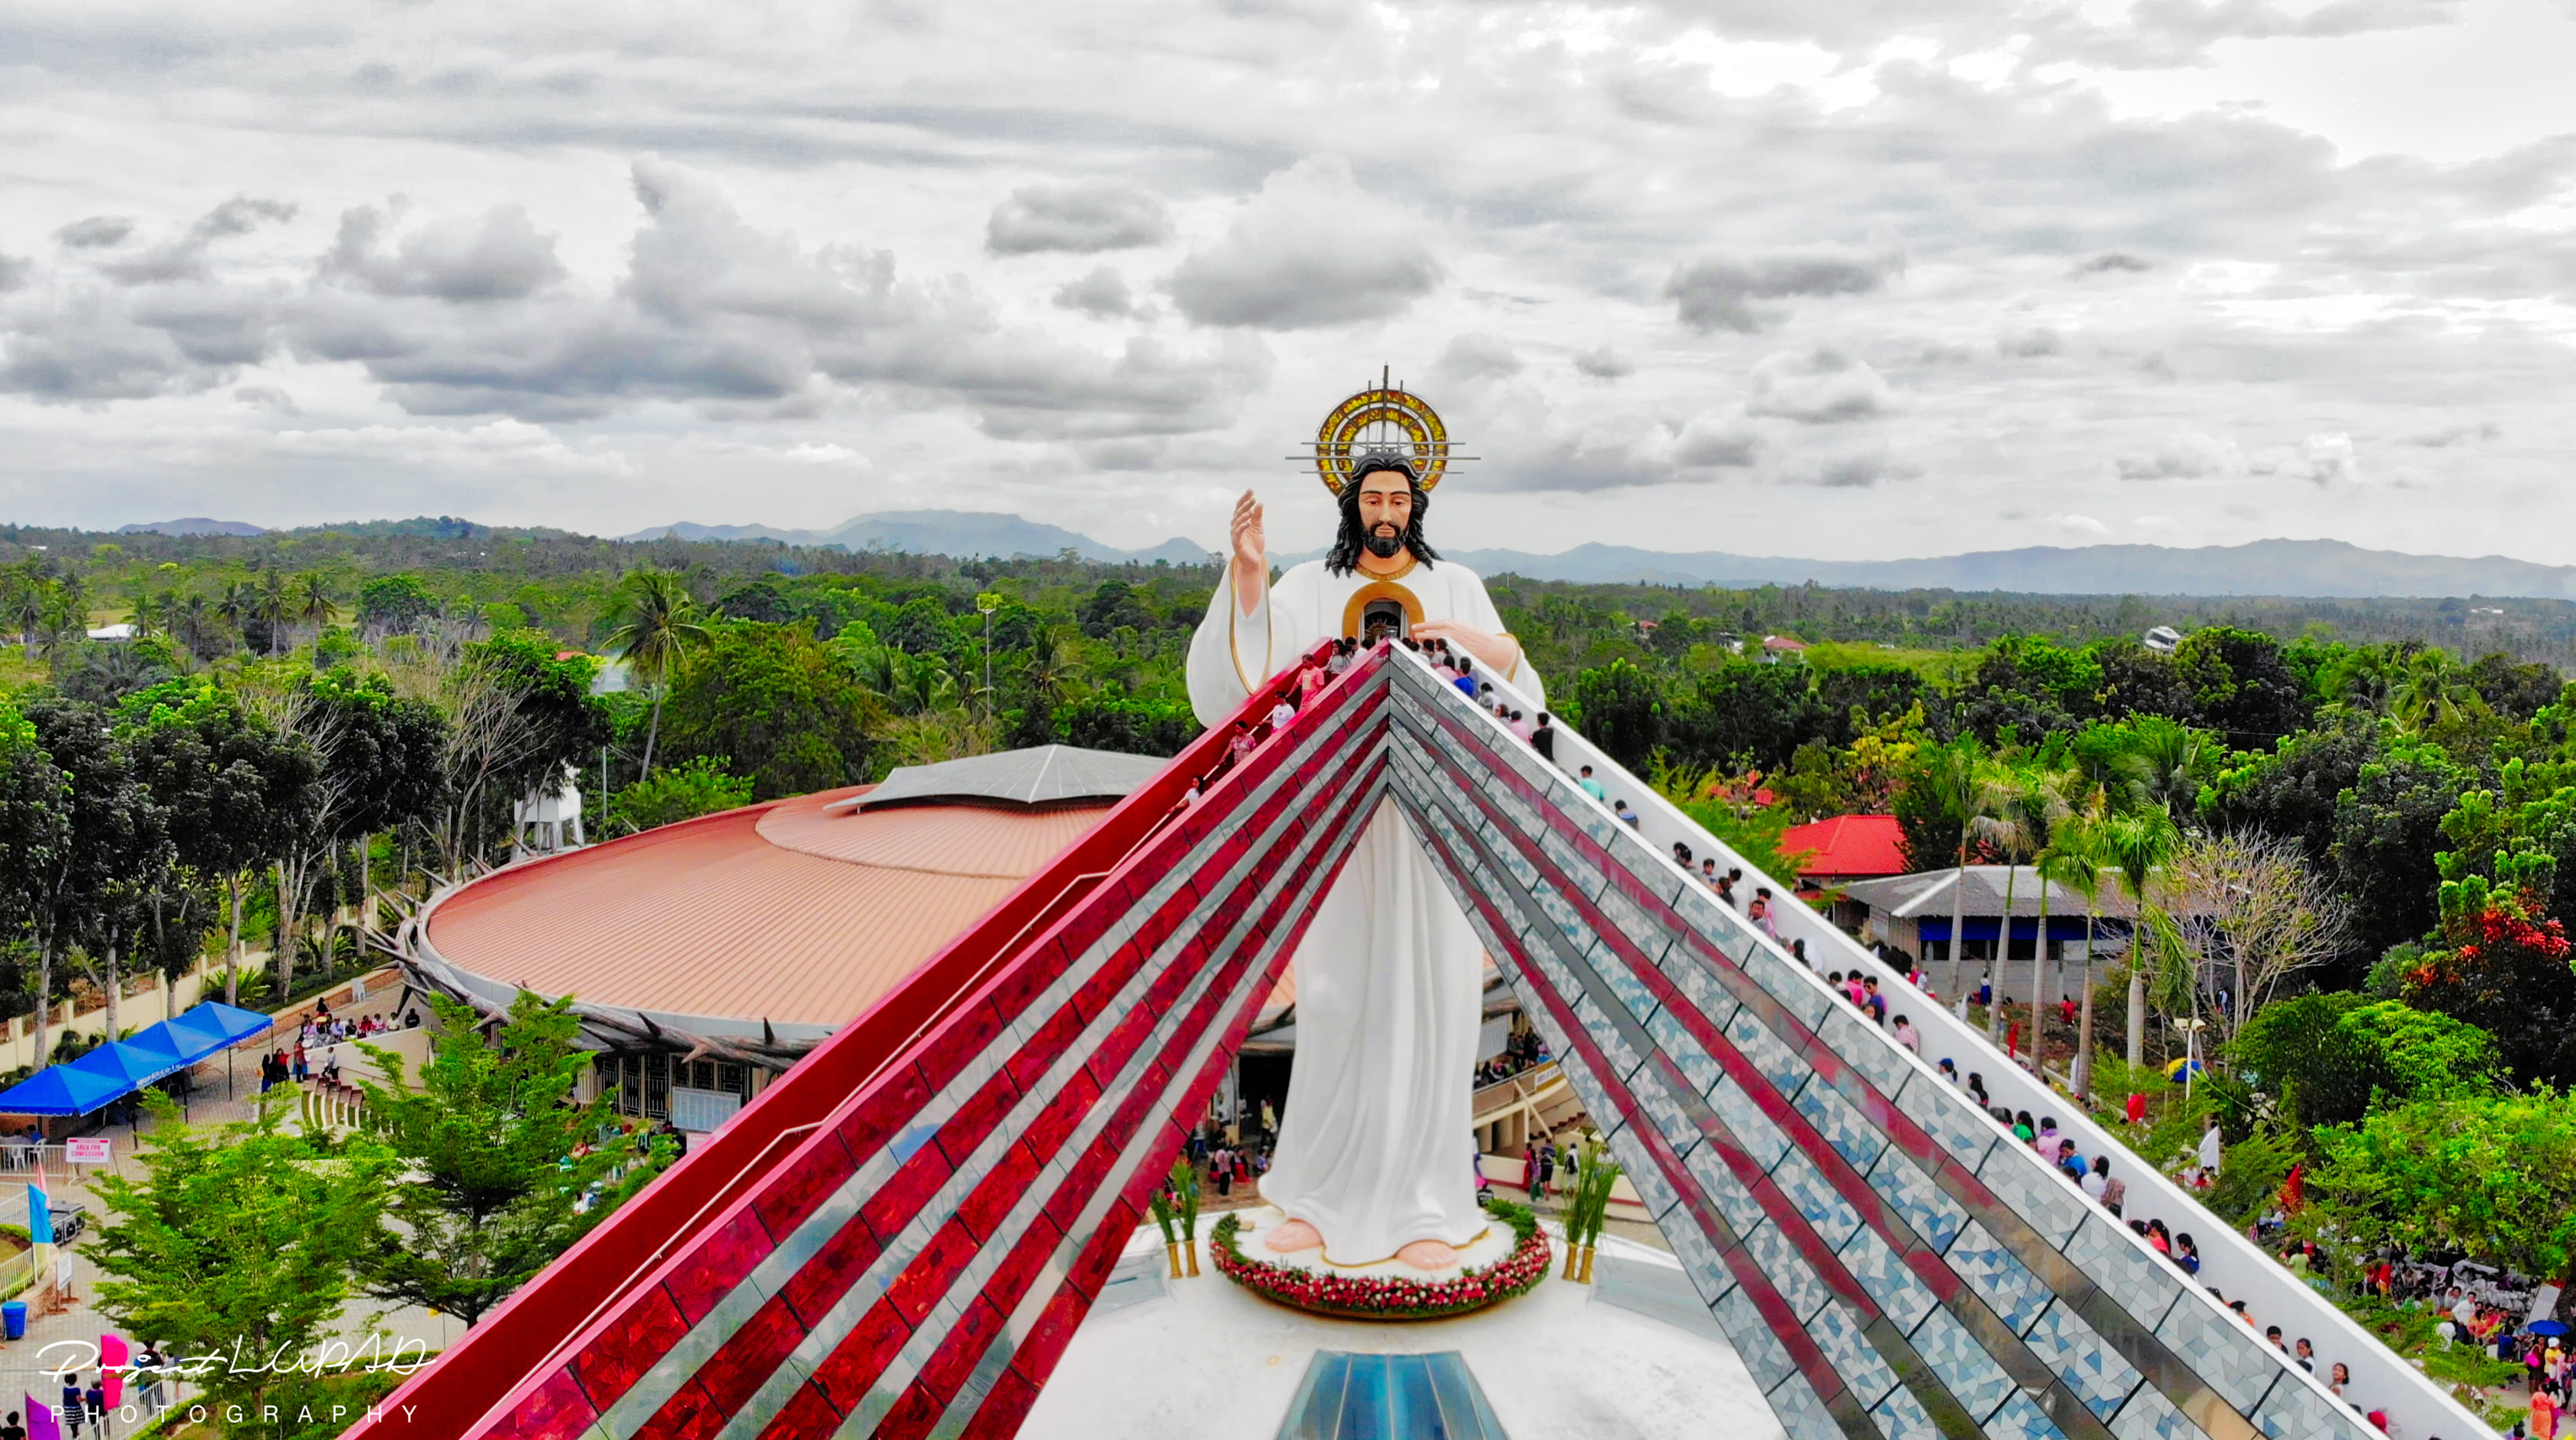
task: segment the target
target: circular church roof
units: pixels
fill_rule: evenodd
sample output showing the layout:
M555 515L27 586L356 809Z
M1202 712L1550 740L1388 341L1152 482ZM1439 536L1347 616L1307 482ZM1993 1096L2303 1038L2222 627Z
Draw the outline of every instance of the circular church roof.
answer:
M411 960L426 982L504 1007L520 987L550 997L569 995L602 1038L701 1040L776 1056L805 1048L864 1012L1004 897L1098 823L1115 801L1162 767L1161 761L1053 746L896 771L882 786L846 788L736 809L508 867L438 896L413 930Z

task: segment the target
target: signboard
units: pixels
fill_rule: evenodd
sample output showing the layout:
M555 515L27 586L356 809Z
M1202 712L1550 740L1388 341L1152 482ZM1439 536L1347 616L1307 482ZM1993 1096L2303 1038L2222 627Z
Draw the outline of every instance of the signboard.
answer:
M66 1161L77 1164L103 1164L112 1163L111 1142L105 1138L88 1138L84 1139L71 1139L66 1142Z

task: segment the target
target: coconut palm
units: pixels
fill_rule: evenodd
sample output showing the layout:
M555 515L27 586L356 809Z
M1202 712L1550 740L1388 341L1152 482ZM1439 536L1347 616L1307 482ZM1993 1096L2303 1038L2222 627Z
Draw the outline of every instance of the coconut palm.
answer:
M2135 907L2127 997L2127 1061L2133 1068L2143 1063L2145 1012L2145 969L2156 932L2169 926L2167 918L2151 903L2150 885L2153 875L2169 861L2180 841L2180 833L2169 815L2155 809L2113 816L2100 827L2102 856L2117 872Z
M2039 908L2031 975L2032 1050L2035 1062L2043 1062L2044 1010L2048 988L2046 982L2051 891L2047 861L2052 854L2057 833L2074 812L2070 799L2087 787L2082 775L2072 768L2056 769L2035 765L2023 771L2013 802L2032 832L2034 843L2031 859L2038 880Z
M289 622L294 616L296 608L289 580L283 571L272 567L263 572L257 586L253 615L266 627L268 634L268 652L271 658L276 657Z
M36 652L36 633L44 623L52 599L50 582L32 560L7 572L5 594L0 596L0 601L5 601L5 619L18 633L26 657L32 660Z
M2411 644L2351 647L2341 652L2320 677L2321 691L2349 709L2376 715L2389 714L2405 657L2412 652Z
M1922 751L1921 765L1909 779L1908 786L1931 802L1945 821L1957 825L1952 917L1949 942L1950 986L1954 993L1961 989L1964 959L1964 920L1965 876L1977 821L1997 808L1997 798L1991 785L1992 765L1983 745L1973 734L1965 734L1947 744Z
M291 590L293 618L301 623L312 626L317 636L336 619L339 609L327 579L319 571L307 571L297 577Z
M214 604L204 594L192 594L182 602L173 597L167 604L171 631L191 655L203 659L218 617Z
M257 618L260 598L257 586L245 579L236 579L226 583L213 602L212 611L239 632L246 634L247 626Z
M2390 711L2405 729L2419 733L2430 727L2485 710L2485 703L2470 680L2468 671L2443 651L2429 646L2407 657L2396 678L2390 701Z
M2051 829L2048 845L2033 860L2043 885L2043 914L2049 885L2063 885L2085 900L2085 974L2075 1055L2069 1072L2077 1094L2084 1094L2090 1082L2093 994L2091 967L2103 867L2101 828L2107 812L2107 794L2097 784Z
M1022 676L1033 702L1049 715L1062 702L1073 685L1083 678L1085 667L1069 636L1061 629L1050 627L1035 635L1022 670Z
M2044 825L2044 802L2034 791L2037 771L1996 759L1984 767L1982 785L1988 805L1969 822L1968 832L2003 861L2007 873L2003 912L1999 924L1992 997L1985 1018L1989 1037L1998 1035L2008 975L2010 936L2018 872L2022 860L2037 847Z
M2167 716L2139 715L2130 719L2129 770L2131 787L2142 802L2161 808L2180 825L2196 811L2199 791L2211 771L2214 754L2210 735Z
M697 619L698 609L680 574L664 570L641 568L627 573L621 581L621 622L607 639L607 649L627 664L631 676L652 691L653 705L642 765L642 778L649 778L660 718L671 680L677 677L690 651L705 646L712 637L706 625Z

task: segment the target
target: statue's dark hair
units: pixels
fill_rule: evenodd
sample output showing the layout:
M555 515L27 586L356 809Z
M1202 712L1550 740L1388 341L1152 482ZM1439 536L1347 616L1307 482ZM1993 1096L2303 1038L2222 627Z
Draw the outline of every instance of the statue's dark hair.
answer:
M1410 520L1401 543L1419 561L1428 567L1439 558L1424 538L1423 528L1429 502L1428 494L1408 471L1395 464L1364 465L1344 486L1339 494L1340 526L1336 540L1324 559L1329 573L1339 578L1353 573L1365 546L1359 505L1362 479L1382 469L1406 475L1411 492Z

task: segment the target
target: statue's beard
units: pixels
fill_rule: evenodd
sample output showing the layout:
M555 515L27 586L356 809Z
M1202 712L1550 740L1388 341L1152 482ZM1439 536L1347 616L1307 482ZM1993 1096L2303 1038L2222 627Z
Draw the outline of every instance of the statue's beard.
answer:
M1369 552L1381 559L1393 558L1403 547L1402 533L1391 527L1381 527L1367 536L1364 543Z

